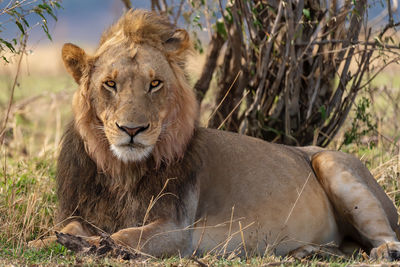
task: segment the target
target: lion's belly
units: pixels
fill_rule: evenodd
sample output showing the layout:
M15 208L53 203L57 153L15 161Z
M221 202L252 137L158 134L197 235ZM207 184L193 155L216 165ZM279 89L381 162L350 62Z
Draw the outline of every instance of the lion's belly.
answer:
M325 244L331 242L339 243L341 239L336 222L333 209L323 189L317 180L309 162L300 154L291 148L270 144L256 139L206 130L209 140L215 140L208 149L209 157L204 171L199 175L200 187L200 196L197 214L198 222L193 233L193 248L202 251L228 252L239 248L243 242L248 251L255 251L262 254L268 249L277 254L282 255L307 243L318 244Z
M213 250L218 254L222 252L230 252L240 248L244 240L247 251L256 252L262 255L268 250L282 256L304 244L326 244L332 242L340 244L341 239L332 208L322 189L308 186L299 197L297 201L292 197L285 198L284 192L271 193L264 198L248 199L255 201L252 206L248 200L244 203L237 202L234 206L222 205L218 214L213 210L209 213L205 213L197 219L206 219L198 222L195 226L195 230L193 234L193 247L202 252Z

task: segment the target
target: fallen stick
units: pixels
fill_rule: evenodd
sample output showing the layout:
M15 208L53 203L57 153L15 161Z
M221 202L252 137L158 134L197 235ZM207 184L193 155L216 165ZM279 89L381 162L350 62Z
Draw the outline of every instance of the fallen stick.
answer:
M138 259L141 255L135 252L132 252L128 249L122 246L115 243L108 235L104 235L100 237L100 241L98 246L91 244L86 240L82 237L64 233L56 232L57 242L59 243L68 249L76 253L88 255L104 256L108 256L118 258L125 260Z

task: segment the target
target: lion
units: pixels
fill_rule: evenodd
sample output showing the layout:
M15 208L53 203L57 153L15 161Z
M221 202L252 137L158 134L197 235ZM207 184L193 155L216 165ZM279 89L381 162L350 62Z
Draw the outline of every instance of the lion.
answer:
M371 257L392 260L400 260L400 243L396 235L398 217L396 208L363 164L353 156L317 147L294 147L271 143L245 135L198 127L199 106L192 88L188 83L185 67L186 55L192 51L191 42L187 32L170 24L166 18L150 11L130 10L103 34L96 52L91 56L78 46L68 43L63 46L62 58L67 69L79 86L73 97L74 120L68 126L62 141L57 168L58 221L64 224L61 232L96 240L97 233L94 228L107 232L115 242L157 256L202 254L207 252L226 255L233 252L240 254L310 255L330 243L338 247L349 238L371 253ZM38 247L53 241L53 236L47 239L32 241L30 245Z

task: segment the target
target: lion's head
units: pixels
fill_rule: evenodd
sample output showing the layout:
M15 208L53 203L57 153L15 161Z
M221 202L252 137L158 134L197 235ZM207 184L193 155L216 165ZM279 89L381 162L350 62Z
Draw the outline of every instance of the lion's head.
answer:
M185 77L184 66L184 59L191 47L187 32L176 28L164 18L152 12L137 10L127 12L119 21L104 32L98 48L93 56L89 56L80 48L72 44L65 44L62 51L62 58L67 69L79 85L79 90L74 94L73 105L76 128L85 142L86 150L99 167L106 171L127 164L142 162L152 156L157 165L163 162L169 163L182 157L194 130L198 107L194 94Z

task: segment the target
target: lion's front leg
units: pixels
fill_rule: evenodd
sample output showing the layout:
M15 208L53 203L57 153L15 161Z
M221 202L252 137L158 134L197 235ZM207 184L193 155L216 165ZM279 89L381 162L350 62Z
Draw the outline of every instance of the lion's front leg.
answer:
M123 229L111 235L111 238L118 243L154 256L161 256L177 254L184 255L191 253L192 249L191 234L189 230L180 224L172 221L160 219L142 227L135 227Z
M59 232L80 236L87 237L91 235L89 231L87 231L83 225L78 221L74 220L69 223L63 228ZM58 238L54 235L45 238L41 238L28 242L28 247L35 248L41 248L49 246L56 243L57 239Z

